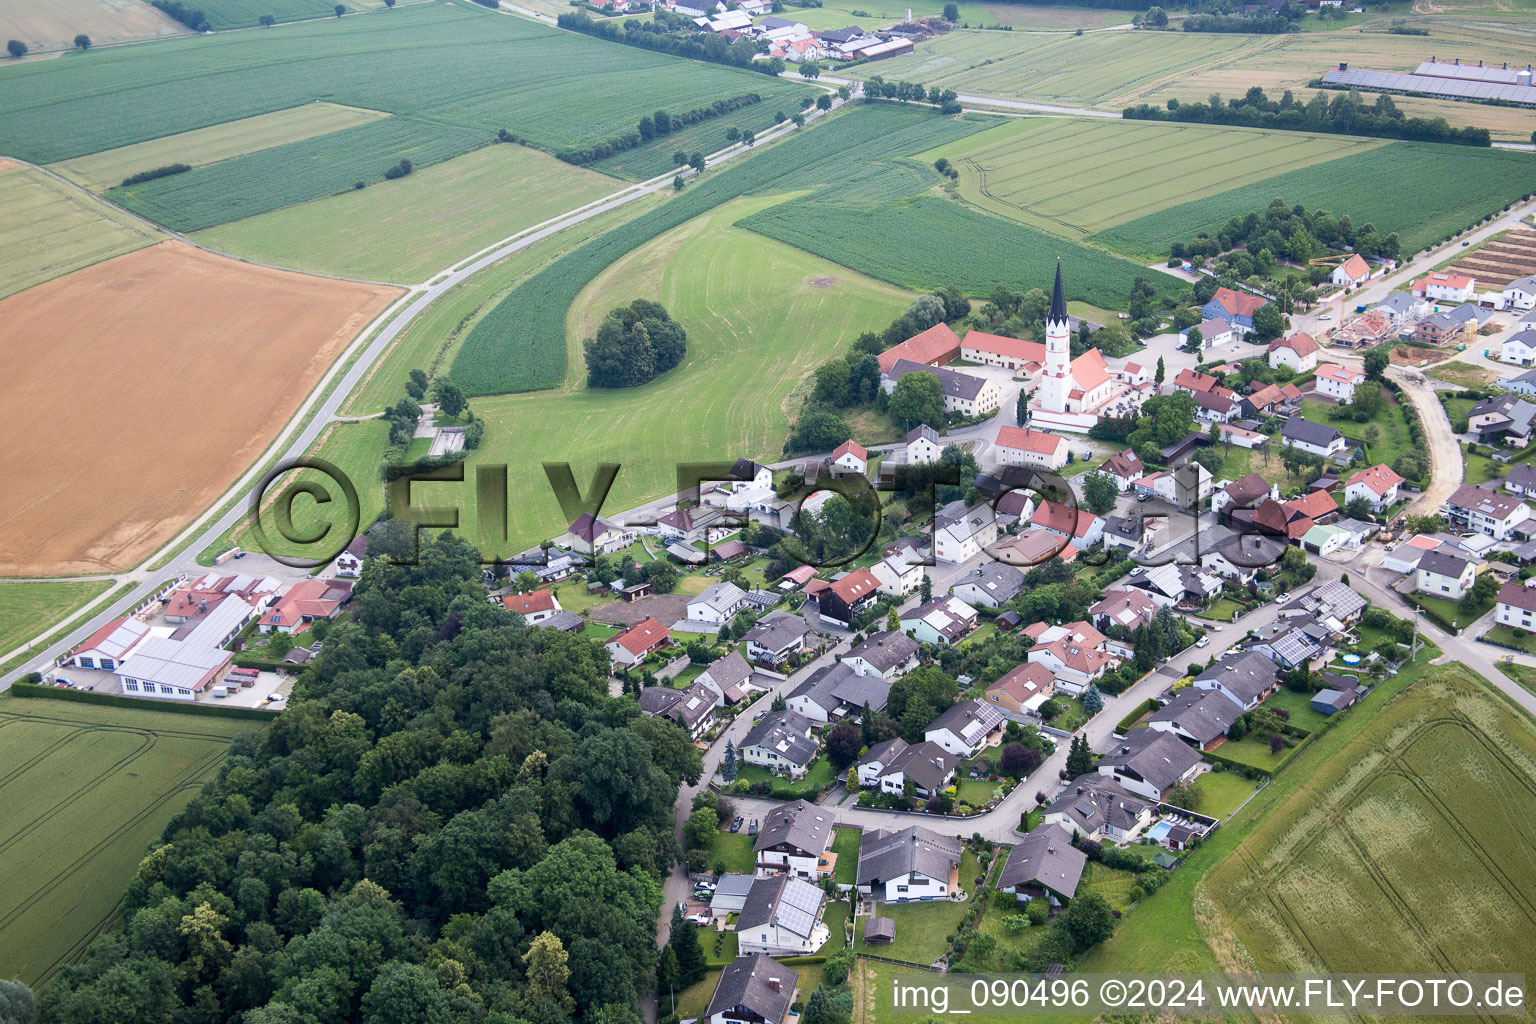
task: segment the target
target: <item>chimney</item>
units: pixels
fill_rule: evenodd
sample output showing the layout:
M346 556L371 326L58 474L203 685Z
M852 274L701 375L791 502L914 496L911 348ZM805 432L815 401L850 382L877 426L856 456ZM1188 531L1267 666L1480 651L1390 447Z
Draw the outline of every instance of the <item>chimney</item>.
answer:
M1338 67L1339 71L1343 72L1348 70L1348 66L1347 62L1340 61Z
M770 989L775 992L781 991L781 983L779 978L775 976L769 978L767 983Z
M906 23L912 23L912 12L911 8L905 8L905 19Z

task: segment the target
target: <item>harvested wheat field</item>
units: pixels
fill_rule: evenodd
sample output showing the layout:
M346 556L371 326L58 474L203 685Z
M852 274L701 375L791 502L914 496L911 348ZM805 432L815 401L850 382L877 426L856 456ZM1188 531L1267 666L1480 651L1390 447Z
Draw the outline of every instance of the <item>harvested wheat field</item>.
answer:
M69 274L0 301L0 317L9 336L27 342L0 347L0 403L14 429L0 462L9 500L0 512L0 575L78 574L129 568L154 551L211 503L255 461L338 354L400 291L257 267L211 254L181 242L168 241Z
M189 34L189 30L165 14L140 0L47 0L46 4L32 0L0 0L0 30L8 38L21 39L33 52L73 48L75 35L87 34L95 45Z

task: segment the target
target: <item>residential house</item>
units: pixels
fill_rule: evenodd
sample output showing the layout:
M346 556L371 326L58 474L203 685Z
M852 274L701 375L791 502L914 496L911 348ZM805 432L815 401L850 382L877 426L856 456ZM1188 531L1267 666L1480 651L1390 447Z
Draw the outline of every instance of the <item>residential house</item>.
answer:
M936 462L942 454L943 447L938 434L932 427L926 424L919 424L907 433L904 443L907 464L926 464Z
M1195 678L1191 685L1196 689L1217 691L1235 703L1242 712L1253 710L1277 689L1279 684L1279 673L1274 663L1262 654L1247 652L1240 654L1227 654Z
M1273 371L1281 367L1289 367L1297 373L1307 373L1318 365L1318 353L1322 352L1313 336L1299 330L1295 334L1269 342L1269 364Z
M1334 364L1325 364L1318 367L1316 373L1316 387L1320 393L1335 398L1342 404L1350 403L1354 400L1355 387L1367 377L1363 371Z
M888 556L869 566L869 570L878 580L878 591L891 597L902 598L910 595L920 589L924 573L921 564L908 561L898 556Z
M651 653L668 642L669 630L654 618L646 617L608 640L605 645L615 666L625 668L637 665Z
M744 763L761 766L797 779L803 777L809 766L819 753L819 742L816 736L816 723L795 711L786 710L766 713L742 740L740 750Z
M1104 516L1103 543L1106 551L1134 554L1141 550L1148 539L1143 518L1138 515L1124 517L1114 515ZM1059 544L1061 540L1057 536L1039 531Z
M706 539L710 529L719 527L727 521L718 508L705 505L699 505L689 508L677 508L657 520L656 533L664 539L694 542Z
M1530 442L1536 417L1536 404L1518 395L1499 395L1479 400L1468 412L1468 431L1476 435L1480 443L1493 444L1501 440L1506 445L1523 448Z
M900 623L902 631L909 633L917 642L948 645L959 641L976 629L978 622L978 612L956 596L937 596L913 609L901 613Z
M956 703L933 720L925 729L924 738L939 745L950 753L965 758L973 757L985 746L990 735L1001 727L1003 720L1001 712L981 701L975 699Z
M1497 596L1495 608L1495 619L1498 623L1512 628L1530 631L1536 628L1536 588L1517 581L1511 581L1503 584Z
M951 589L951 593L973 607L998 608L1019 594L1024 584L1024 573L1016 567L1002 563L994 562L982 565L954 584Z
M1479 532L1500 541L1508 540L1518 531L1525 534L1524 524L1531 518L1530 508L1521 501L1508 495L1487 491L1472 485L1463 484L1448 498L1444 507L1448 521L1453 528Z
M675 722L683 728L694 741L700 739L715 722L716 694L712 689L695 681L684 689L675 689L665 686L644 687L640 692L639 703L642 713L648 717L661 717Z
M1346 504L1358 498L1363 498L1371 503L1373 508L1378 512L1396 501L1404 478L1383 463L1354 473L1346 482L1345 495Z
M997 519L992 507L984 503L969 507L957 500L940 509L934 519L933 541L935 558L940 561L960 563L975 557L997 541Z
M1536 362L1536 330L1530 329L1531 325L1527 325L1509 337L1502 344L1500 357L1503 362L1523 366L1529 366ZM1536 387L1527 381L1521 381L1521 386L1517 392L1527 396L1536 395ZM1503 379L1498 382L1503 386Z
M707 588L688 601L686 617L691 622L698 622L717 629L730 623L735 616L746 604L746 594L741 588L730 582L720 582Z
M877 713L883 710L889 698L890 684L877 675L862 675L845 661L824 666L816 670L787 695L786 702L789 709L819 724L858 719L865 705Z
M1281 618L1258 630L1248 646L1248 653L1261 655L1280 668L1288 671L1304 666L1311 667L1312 663L1321 656L1331 634L1328 628L1309 615L1294 619Z
M791 655L804 648L804 640L809 631L804 617L786 612L772 612L760 619L745 635L748 656L755 662L776 668L784 664Z
M1445 311L1431 314L1420 320L1414 329L1413 340L1419 343L1440 346L1466 343L1475 333L1477 325L1476 319L1456 315L1454 311Z
M1192 330L1200 337L1200 345L1201 351L1207 351L1218 346L1231 343L1237 336L1231 323L1222 316L1204 320Z
M634 544L636 539L635 532L626 528L613 526L589 513L582 513L569 527L567 533L556 541L559 546L590 556L611 554Z
M925 372L938 379L944 398L944 408L947 413L968 419L997 412L1002 400L1002 387L995 379L941 367L934 367L899 359L882 384L888 393L894 390L896 383L908 373Z
M107 622L68 654L68 664L79 668L113 670L128 657L135 647L151 634L149 626L140 620L128 617L120 617Z
M709 664L695 679L695 684L705 687L714 695L714 703L717 708L736 704L745 699L753 692L751 666L739 652L733 651Z
M1155 616L1158 609L1157 603L1143 590L1117 589L1106 590L1102 598L1088 609L1089 617L1099 629L1106 629L1113 624L1132 631L1142 625L1149 624Z
M1082 693L1117 662L1106 650L1107 638L1087 622L1078 622L1060 626L1044 627L1036 637L1036 643L1027 654L1028 662L1041 664L1051 672L1059 690L1074 696Z
M1341 453L1346 447L1346 441L1343 435L1335 428L1296 416L1287 421L1282 429L1281 441L1283 446L1291 447L1326 458L1331 458Z
M1030 528L1015 536L1000 542L988 549L994 557L1010 565L1029 567L1038 565L1057 557L1064 562L1073 562L1078 554L1077 548L1063 537L1042 529Z
M1032 662L1017 666L986 688L985 695L987 701L1007 711L1017 714L1034 713L1055 690L1055 677L1047 667L1040 663Z
M1200 754L1170 732L1148 728L1131 730L1126 739L1100 758L1097 764L1099 774L1110 778L1130 792L1154 801L1161 801L1172 787L1191 781L1198 773L1203 762Z
M1510 493L1526 499L1536 498L1536 468L1526 463L1512 464L1503 481L1503 488Z
M1271 492L1271 486L1263 476L1256 472L1226 484L1214 492L1212 499L1212 511L1219 514L1229 509L1254 509L1260 501Z
M1502 289L1502 297L1505 308L1528 310L1536 308L1536 277L1524 276L1510 282Z
M1333 580L1300 593L1281 614L1285 616L1312 616L1325 625L1331 632L1338 633L1361 618L1367 606L1367 601L1349 585L1340 580Z
M512 612L522 615L526 624L533 625L543 622L564 610L555 595L548 589L539 589L528 593L504 595L501 600L503 607Z
M1047 807L1041 822L1060 826L1087 839L1101 841L1124 842L1135 836L1150 824L1154 815L1154 805L1126 789L1112 778L1105 775L1091 773L1077 777Z
M1128 492L1136 480L1146 474L1145 465L1128 449L1106 459L1096 472L1113 479L1121 493Z
M898 737L872 745L856 765L855 770L861 786L894 795L904 795L907 782L912 782L914 796L925 799L941 791L953 781L962 758L927 740L917 744L909 744Z
M762 823L754 844L756 877L764 877L779 873L815 880L832 837L835 815L804 800L799 800L772 808L763 816Z
M1462 303L1471 299L1475 289L1475 278L1466 275L1447 272L1433 272L1413 282L1411 289L1413 296L1434 303Z
M830 621L845 628L852 628L853 623L874 603L878 596L879 580L866 569L853 571L834 581L818 595L819 614L824 621Z
M1352 288L1366 281L1370 275L1370 269L1364 258L1357 253L1351 255L1344 261L1333 269L1328 279L1334 285L1347 288Z
M1233 327L1241 332L1249 332L1253 330L1253 314L1268 302L1262 297L1246 293L1238 292L1226 287L1219 287L1211 298L1201 309L1202 315L1208 319L1215 318L1222 318L1228 321Z
M355 578L359 577L368 546L368 539L366 533L355 537L331 563L331 575Z
M799 977L794 970L765 955L757 954L733 961L723 968L704 1016L706 1024L786 1024L790 1019ZM687 2L702 4L706 0L683 0Z
M915 824L899 831L877 830L863 834L855 885L876 899L891 903L947 898L958 888L958 869L963 849L959 839L940 835Z
M1221 739L1227 735L1232 725L1242 712L1230 699L1215 691L1186 687L1148 718L1148 728L1172 734L1202 750L1209 750Z
M824 945L830 936L829 927L821 919L826 896L822 889L808 881L785 874L754 880L735 925L739 951L741 955L764 954L771 956L809 955Z
M866 448L850 438L832 452L831 463L835 475L865 475L867 470L868 452Z
M1172 391L1185 391L1192 395L1209 391L1220 386L1220 381L1214 376L1186 368L1180 370L1172 382Z
M1357 349L1373 347L1389 339L1396 328L1391 318L1382 309L1372 309L1345 322L1332 336L1331 342L1334 347Z
M942 322L882 352L877 358L882 375L889 375L898 361L906 360L916 364L933 367L942 366L962 356L960 340L946 323Z
M1066 466L1069 456L1068 445L1064 437L1046 432L1003 425L999 431L997 442L1000 462L1004 465L1018 465L1054 471Z
M1409 320L1424 315L1428 310L1427 304L1421 297L1417 297L1407 292L1398 292L1390 295L1372 308L1372 311L1377 311L1386 315L1394 326L1402 325Z
M1420 559L1416 568L1415 588L1417 592L1459 601L1471 587L1476 577L1476 563L1442 550L1426 552Z
M1060 824L1041 822L1014 846L999 877L998 890L1015 896L1017 902L1027 902L1043 897L1052 906L1064 904L1074 897L1087 863L1087 856L1071 844L1072 834Z
M352 582L343 580L305 579L293 585L258 622L258 631L263 634L278 632L295 635L306 631L314 621L335 619L353 598Z
M903 632L891 631L875 632L848 651L842 660L842 664L848 665L861 675L879 678L889 683L917 667L920 650L918 642Z
M1102 518L1085 509L1076 508L1060 502L1042 501L1029 521L1033 527L1049 532L1070 542L1081 552L1102 540L1104 523Z
M1240 406L1238 401L1212 390L1194 393L1193 397L1196 408L1195 415L1202 422L1227 423L1240 414Z

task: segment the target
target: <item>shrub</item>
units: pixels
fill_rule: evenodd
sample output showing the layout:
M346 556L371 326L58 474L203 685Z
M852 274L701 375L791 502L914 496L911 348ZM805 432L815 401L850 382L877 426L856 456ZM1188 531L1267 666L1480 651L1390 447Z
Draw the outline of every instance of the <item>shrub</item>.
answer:
M134 174L124 179L121 183L123 187L131 186L169 176L188 172L193 169L190 165L183 163L175 163Z

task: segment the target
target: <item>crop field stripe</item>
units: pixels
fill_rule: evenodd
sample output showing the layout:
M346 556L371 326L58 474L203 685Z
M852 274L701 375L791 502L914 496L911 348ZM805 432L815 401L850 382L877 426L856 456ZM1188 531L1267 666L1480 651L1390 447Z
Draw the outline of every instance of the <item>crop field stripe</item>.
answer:
M59 813L89 793L93 792L102 780L117 773L125 766L134 762L155 746L157 739L154 733L140 733L141 741L138 747L81 784L67 796L53 804L49 812L23 825L0 842L0 855ZM81 731L87 734L110 730L92 728ZM0 926L5 923L0 918Z
M0 776L0 793L12 779L17 777L44 759L56 749L64 745L84 731L84 728L76 728L71 731L67 732L26 760L18 763L9 771ZM0 730L7 726L23 719L13 719L0 723Z
M148 246L163 236L113 207L50 177L47 173L34 167L16 166L0 169L0 208L7 214L0 226L0 299L88 266Z

